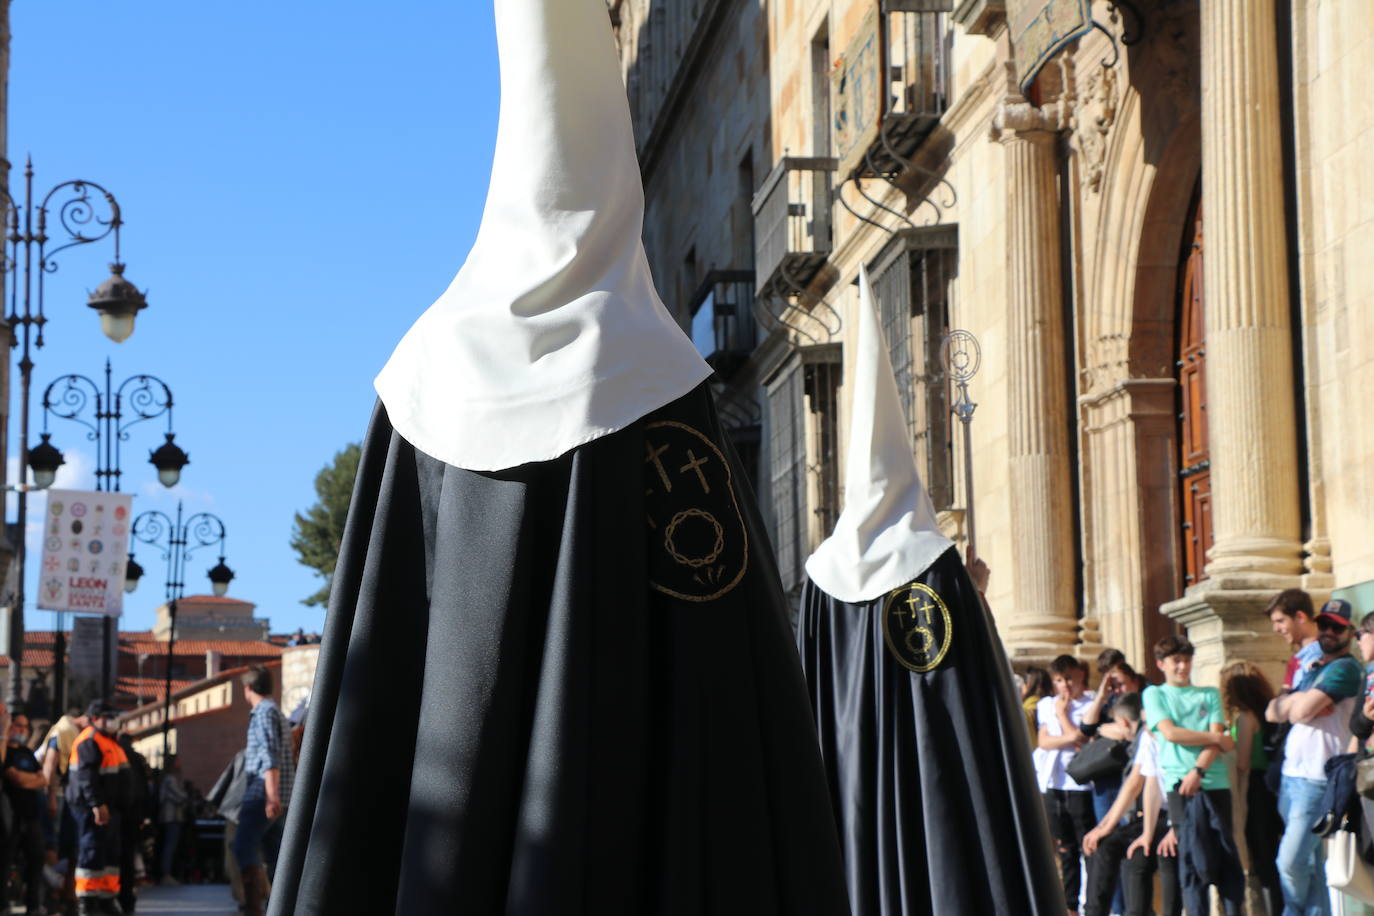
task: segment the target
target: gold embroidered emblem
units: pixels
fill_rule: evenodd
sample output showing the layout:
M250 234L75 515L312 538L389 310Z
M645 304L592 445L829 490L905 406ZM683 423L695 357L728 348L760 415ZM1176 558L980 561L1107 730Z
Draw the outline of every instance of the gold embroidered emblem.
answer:
M925 673L933 670L941 664L951 647L953 635L951 613L943 600L934 590L923 584L914 582L890 592L883 606L883 632L889 651L905 667L917 673Z
M650 540L650 585L664 594L686 601L709 602L724 596L737 586L748 568L748 536L734 490L730 466L723 452L701 431L676 421L657 421L645 426L645 503Z

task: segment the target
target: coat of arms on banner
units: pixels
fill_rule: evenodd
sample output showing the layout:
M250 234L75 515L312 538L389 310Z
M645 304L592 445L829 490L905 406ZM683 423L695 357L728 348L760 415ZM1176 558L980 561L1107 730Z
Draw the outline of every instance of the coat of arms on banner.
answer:
M129 494L67 490L48 490L46 510L42 517L43 545L37 607L45 610L118 616L122 613L122 601L133 497Z

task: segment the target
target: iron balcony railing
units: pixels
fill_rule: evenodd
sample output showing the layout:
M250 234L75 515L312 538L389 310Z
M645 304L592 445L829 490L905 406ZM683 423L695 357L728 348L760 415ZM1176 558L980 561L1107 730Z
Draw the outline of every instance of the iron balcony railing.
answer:
M836 159L821 157L785 157L779 161L754 197L753 208L755 222L757 291L761 294L794 294L806 286L825 263L831 250L832 192L834 173L838 166Z
M729 377L748 357L755 347L757 324L753 309L755 272L745 270L714 270L709 273L690 301L691 335L694 344L702 355L721 377Z
M901 172L910 158L934 130L951 101L952 36L945 11L951 8L950 0L881 0L880 46L882 57L881 70L886 76L881 100L879 133L860 166L860 175L894 174Z

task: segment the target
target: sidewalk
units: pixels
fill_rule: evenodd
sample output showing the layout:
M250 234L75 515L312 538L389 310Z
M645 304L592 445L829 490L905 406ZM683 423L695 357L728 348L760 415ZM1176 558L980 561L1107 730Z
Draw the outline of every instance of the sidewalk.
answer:
M195 914L199 916L238 916L239 912L227 885L184 885L171 887L163 886L150 886L139 890L137 914L162 914L166 916L173 914Z

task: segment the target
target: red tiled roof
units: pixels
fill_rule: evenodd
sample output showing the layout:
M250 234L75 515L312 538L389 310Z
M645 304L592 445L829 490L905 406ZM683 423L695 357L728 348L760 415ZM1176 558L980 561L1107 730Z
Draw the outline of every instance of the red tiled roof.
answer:
M55 652L49 648L31 648L25 647L22 663L23 668L51 668L54 664ZM0 667L7 667L9 663L9 656L0 656Z
M47 630L25 630L25 644L44 645L53 645L56 640L56 632ZM154 638L152 632L148 630L142 631L125 631L118 634L120 641L135 640L146 640ZM69 631L66 635L69 645L71 640L71 634Z
M173 655L180 656L204 655L207 651L213 651L225 656L264 658L278 658L282 652L282 647L256 640L177 640L173 648ZM167 654L168 643L160 640L120 640L119 653L129 655L147 654L155 656Z
M222 671L214 676L195 681L173 681L173 695L174 699L192 691L204 689L237 677L249 669L247 665ZM163 697L160 686L155 700L146 702L141 706L131 710L125 710L126 716L139 713L154 705L161 705ZM281 661L270 661L263 664L271 671L279 672ZM126 680L138 682L137 678L120 678L121 683ZM185 717L174 717L172 721L184 721ZM151 677L143 680L156 680ZM222 710L212 710L209 712L217 712ZM210 713L198 713L197 715Z
M204 595L186 596L178 601L181 603L185 603L189 602L197 604L229 606L240 606L253 604L251 602L226 596Z
M126 694L137 699L141 703L151 700L160 699L164 696L166 684L165 679L160 677L137 677L119 676L116 681L116 692ZM197 683L197 681L173 678L172 687L174 694Z

